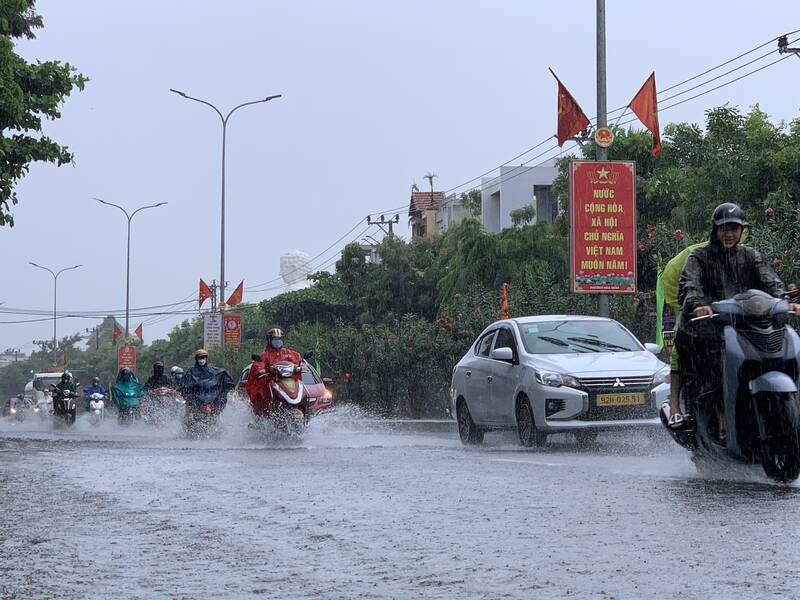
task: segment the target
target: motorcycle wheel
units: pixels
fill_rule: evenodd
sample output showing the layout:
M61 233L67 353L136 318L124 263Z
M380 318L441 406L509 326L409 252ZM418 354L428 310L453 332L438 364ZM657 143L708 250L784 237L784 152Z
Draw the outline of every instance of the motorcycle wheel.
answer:
M776 395L768 395L765 400L766 414L761 417L765 419L765 426L767 430L767 439L762 443L761 454L761 461L765 474L776 481L782 483L786 483L796 480L800 474L800 415L796 393L789 399Z
M65 416L65 420L68 425L72 425L75 423L76 419L76 412L74 409L68 412L67 412Z

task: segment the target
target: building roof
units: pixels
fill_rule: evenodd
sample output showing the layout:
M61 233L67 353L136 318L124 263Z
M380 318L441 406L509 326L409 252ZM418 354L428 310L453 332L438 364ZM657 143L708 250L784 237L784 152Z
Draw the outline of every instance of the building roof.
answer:
M444 202L444 192L424 192L414 191L412 193L409 208L409 215L429 210L435 210Z

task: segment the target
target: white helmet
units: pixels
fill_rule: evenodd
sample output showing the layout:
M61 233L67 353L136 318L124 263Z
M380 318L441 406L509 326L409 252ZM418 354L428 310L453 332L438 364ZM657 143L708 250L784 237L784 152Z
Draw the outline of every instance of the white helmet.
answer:
M178 366L173 366L170 371L173 376L177 375L178 374L183 374L183 369Z

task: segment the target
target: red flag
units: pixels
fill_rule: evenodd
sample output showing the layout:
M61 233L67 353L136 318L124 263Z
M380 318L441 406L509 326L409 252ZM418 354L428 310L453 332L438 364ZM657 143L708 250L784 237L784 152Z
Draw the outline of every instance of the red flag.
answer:
M570 138L574 135L587 128L590 124L589 120L573 97L568 91L551 69L549 69L558 83L557 109L558 113L557 138L559 147Z
M210 288L201 278L199 282L199 306L203 306L202 305L206 299L212 298L213 294Z
M243 280L237 287L228 299L226 306L230 307L235 306L241 303L243 298Z
M655 77L655 73L653 72L634 97L628 106L636 114L639 119L652 134L653 140L652 152L653 156L659 156L661 151L660 130L658 120L657 98Z
M68 362L66 352L62 352L60 357L63 366L66 367Z
M115 345L117 341L122 335L122 331L118 324L115 321L114 325L113 336L113 342Z
M143 323L140 323L136 329L135 330L135 334L143 343Z

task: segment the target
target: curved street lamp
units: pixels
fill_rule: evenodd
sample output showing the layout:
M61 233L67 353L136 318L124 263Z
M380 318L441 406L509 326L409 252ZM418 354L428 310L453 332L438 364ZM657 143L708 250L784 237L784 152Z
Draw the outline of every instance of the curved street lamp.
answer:
M282 97L282 94L271 95L261 99L242 103L236 106L225 115L213 104L204 100L190 96L182 91L170 88L170 91L184 98L195 101L208 106L214 110L221 119L222 127L222 156L221 179L221 190L220 265L219 306L223 308L225 301L225 289L226 285L225 276L225 169L226 145L226 131L228 121L233 113L239 109L246 106L263 103Z
M83 265L80 264L64 268L56 272L49 268L30 261L29 264L33 266L49 272L54 277L53 324L53 342L54 364L57 364L57 280L59 275L65 271L77 269Z
M131 222L134 216L139 212L147 209L154 208L167 204L167 202L162 202L152 205L143 206L138 208L129 214L126 209L116 204L105 201L99 198L93 198L97 201L105 205L114 207L122 211L127 219L127 255L126 278L126 293L125 316L125 342L128 343L129 335L129 300L130 278L130 242Z

